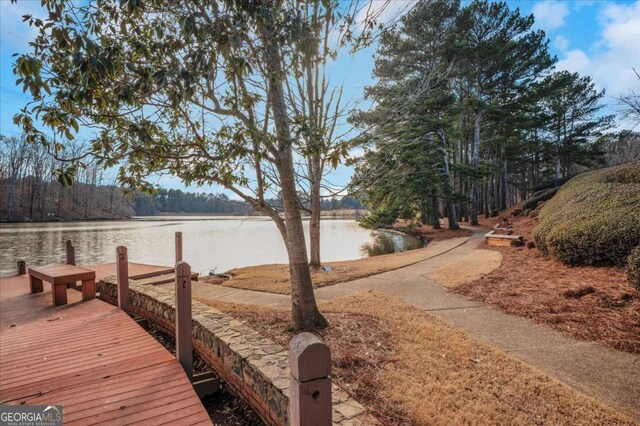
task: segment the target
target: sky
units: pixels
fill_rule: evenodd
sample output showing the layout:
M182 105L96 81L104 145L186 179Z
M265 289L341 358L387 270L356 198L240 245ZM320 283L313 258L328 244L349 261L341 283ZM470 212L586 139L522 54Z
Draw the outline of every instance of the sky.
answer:
M507 0L512 9L519 8L523 14L534 14L536 22L535 26L545 31L550 41L550 53L558 57L557 70L565 70L591 76L599 89L605 89L607 94L605 101L612 105L607 108L606 113L616 113L613 105L615 97L639 85L632 68L640 71L640 1L552 0ZM14 53L24 53L29 51L28 43L37 33L22 21L21 16L28 13L38 16L43 14L39 0L18 0L18 4L11 4L9 0L0 0L0 134L10 136L19 135L20 129L11 122L13 117L31 98L15 85L16 77L12 73ZM344 99L353 102L361 99L365 87L374 84L372 73L375 50L373 46L354 55L342 54L328 66L328 72L334 83L344 84ZM229 192L218 187L186 188L179 178L164 176L157 179L157 183L164 187L191 191L224 192L231 196ZM327 175L327 185L337 189L346 186L352 174L351 168L342 165ZM391 21L410 8L412 3L407 1L394 0L379 17L381 21ZM628 124L619 122L619 128L629 128ZM384 4L379 0L374 0L374 6ZM80 135L89 134L81 129Z

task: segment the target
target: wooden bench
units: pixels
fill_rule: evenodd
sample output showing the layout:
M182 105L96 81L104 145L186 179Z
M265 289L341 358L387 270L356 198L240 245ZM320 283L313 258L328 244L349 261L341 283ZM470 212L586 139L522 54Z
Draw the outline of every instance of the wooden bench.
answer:
M488 244L494 246L511 246L513 241L523 242L524 238L523 236L514 235L510 235L496 234L495 229L485 234L485 238Z
M52 291L52 300L54 306L66 305L67 301L67 285L80 281L82 282L82 295L83 301L94 299L96 296L96 289L95 280L96 276L95 271L67 264L61 264L59 265L50 265L39 267L29 268L28 272L30 280L30 289L31 293L38 293L43 291L43 281L51 283Z

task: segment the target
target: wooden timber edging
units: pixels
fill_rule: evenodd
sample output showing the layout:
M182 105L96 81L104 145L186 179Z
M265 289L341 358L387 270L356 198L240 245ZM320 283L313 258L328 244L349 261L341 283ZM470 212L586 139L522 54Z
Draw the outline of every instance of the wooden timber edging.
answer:
M211 365L232 390L250 405L267 425L290 425L289 407L290 385L289 352L269 339L262 336L244 324L214 308L193 300L192 305L193 322L192 341L194 350ZM166 332L175 335L175 293L167 289L140 284L134 280L129 281L129 312L136 314L153 323ZM333 417L333 424L366 425L377 425L377 421L367 413L364 407L336 385L332 383ZM101 279L97 284L99 298L112 304L117 304L117 281L115 275Z

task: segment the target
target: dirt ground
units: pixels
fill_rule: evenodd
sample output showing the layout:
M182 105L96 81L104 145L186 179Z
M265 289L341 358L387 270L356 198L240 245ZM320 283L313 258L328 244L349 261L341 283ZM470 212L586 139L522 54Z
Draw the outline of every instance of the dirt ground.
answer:
M601 343L616 349L640 354L640 294L628 282L623 268L605 267L569 267L553 259L542 256L538 249L486 246L482 249L500 252L502 256L502 264L499 268L476 280L456 287L451 290L469 298L485 302L509 313L526 317L572 335L577 338ZM531 240L531 233L537 222L536 218L518 217L512 219L515 234L524 235L527 240ZM481 219L482 224L488 228L492 227L499 219Z
M327 286L373 275L405 267L427 259L433 255L433 248L430 244L420 249L340 262L328 262L324 264L331 267L330 272L322 269L311 269L314 288ZM232 269L226 273L233 277L228 280L215 277L200 277L201 282L216 284L230 287L285 294L290 294L290 281L288 265L280 264L272 264ZM445 229L435 230L425 227L425 239L436 241L450 240L451 244L461 243L473 232L466 230L449 231Z
M320 305L331 326L317 333L331 347L335 378L341 386L367 407L384 425L515 424L633 424L631 420L545 376L516 360L439 321L432 316L390 296L379 293L368 292L337 299ZM199 299L246 322L260 333L285 346L293 335L285 331L289 323L289 312L282 310Z

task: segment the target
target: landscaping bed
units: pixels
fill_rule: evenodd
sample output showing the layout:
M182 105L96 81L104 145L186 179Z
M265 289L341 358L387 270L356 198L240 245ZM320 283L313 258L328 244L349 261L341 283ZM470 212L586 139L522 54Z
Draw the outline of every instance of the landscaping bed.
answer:
M491 424L633 424L629 419L577 392L537 372L524 364L417 309L393 297L373 292L366 292L319 304L331 326L316 333L331 347L333 371L336 381L385 425L407 425L420 424L441 425L472 423ZM255 330L284 347L294 335L286 331L289 323L289 311L199 299L246 322Z
M568 266L550 257L546 257L536 248L492 247L486 246L481 248L501 252L503 262L499 268L474 281L454 287L452 291L497 307L511 314L523 316L569 334L579 339L598 342L616 349L640 354L640 294L630 283L624 269L619 267ZM511 218L515 232L530 240L532 231L538 223L537 217L519 217ZM482 224L489 230L500 218L481 219Z

